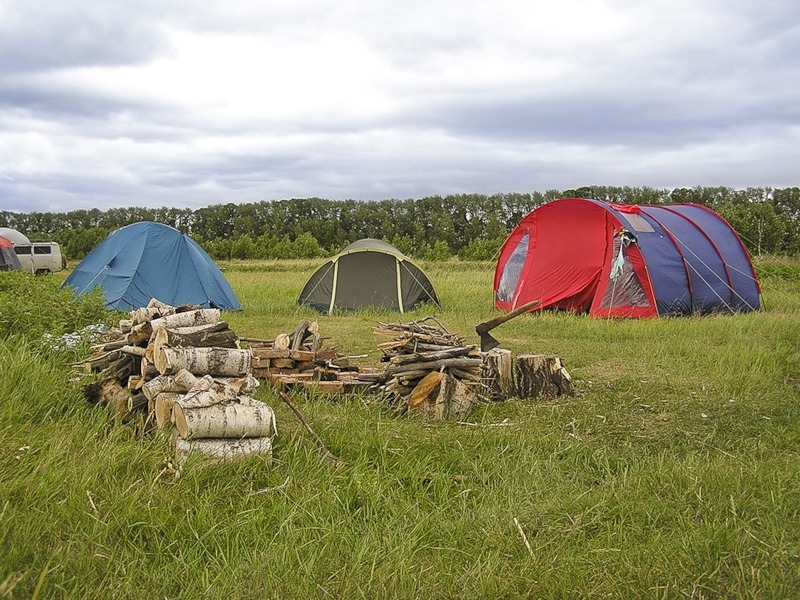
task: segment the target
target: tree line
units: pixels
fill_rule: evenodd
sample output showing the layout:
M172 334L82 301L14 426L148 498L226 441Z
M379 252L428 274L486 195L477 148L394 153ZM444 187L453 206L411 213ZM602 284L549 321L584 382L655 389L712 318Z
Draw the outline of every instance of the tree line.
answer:
M592 198L623 204L649 204L696 203L717 211L734 227L752 254L800 255L800 188L753 188L705 187L663 189L639 187L587 186L581 188L528 193L485 194L463 194L425 197L418 199L368 201L303 198L240 204L219 204L197 209L161 208L124 208L77 210L59 213L18 213L0 210L0 225L17 229L32 238L48 238L58 242L71 260L81 259L113 230L142 220L162 222L190 235L215 259L283 258L314 258L336 253L351 242L367 237L385 239L404 253L416 258L441 259L457 256L464 260L489 260L494 259L507 235L526 214L548 201L564 197Z

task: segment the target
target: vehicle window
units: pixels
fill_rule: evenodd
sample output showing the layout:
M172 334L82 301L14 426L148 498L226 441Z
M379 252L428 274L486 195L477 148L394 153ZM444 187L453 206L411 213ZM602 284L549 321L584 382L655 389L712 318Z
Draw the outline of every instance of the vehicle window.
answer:
M15 245L14 250L17 255L27 255L31 254L31 247L29 246L16 246Z
M34 246L33 248L34 252L33 253L38 255L51 254L53 249L49 246Z

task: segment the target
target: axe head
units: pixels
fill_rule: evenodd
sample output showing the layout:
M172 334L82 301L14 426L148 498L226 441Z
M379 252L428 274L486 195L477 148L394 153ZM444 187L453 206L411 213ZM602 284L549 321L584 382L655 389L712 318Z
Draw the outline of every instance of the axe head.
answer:
M487 331L478 331L480 338L481 352L488 352L493 349L499 347L500 343Z

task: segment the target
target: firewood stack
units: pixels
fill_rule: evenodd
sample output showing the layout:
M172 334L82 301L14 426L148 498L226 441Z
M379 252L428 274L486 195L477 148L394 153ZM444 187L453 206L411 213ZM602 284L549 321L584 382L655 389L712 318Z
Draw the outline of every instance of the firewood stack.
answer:
M189 452L198 451L215 457L228 458L256 452L271 456L271 436L274 431L274 416L269 406L251 397L259 383L250 373L251 365L250 350L239 348L238 337L221 318L220 311L192 306L172 307L153 299L146 308L130 311L131 320L120 321L120 329L110 332L108 341L93 347L93 354L82 363L86 372L100 372L100 379L84 387L83 392L88 401L108 405L117 421L126 422L140 417L146 431L156 428L162 429L174 424L176 428L176 454L181 462Z
M375 381L372 370L352 365L350 359L354 357L340 355L335 348L323 349L323 339L320 334L318 323L302 319L293 332L278 334L274 339L266 340L244 338L252 355L252 376L266 380L281 389L286 390L300 388L321 393L339 395L369 388Z
M410 411L420 411L432 420L464 418L480 398L482 366L481 354L477 346L464 344L464 339L449 332L435 317L427 317L421 320L404 323L380 323L372 330L376 335L393 337L395 339L377 345L383 355L381 360L388 363L379 381L380 388L387 403L400 415Z

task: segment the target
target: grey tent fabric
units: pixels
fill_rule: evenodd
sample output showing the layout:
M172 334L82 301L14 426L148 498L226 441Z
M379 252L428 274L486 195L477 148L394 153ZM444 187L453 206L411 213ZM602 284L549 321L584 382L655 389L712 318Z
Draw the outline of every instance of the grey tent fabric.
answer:
M325 314L337 311L350 311L366 307L385 308L403 313L425 302L439 303L438 297L428 277L405 256L392 246L381 240L366 238L351 244L316 270L307 281L298 299L298 304L310 306Z

